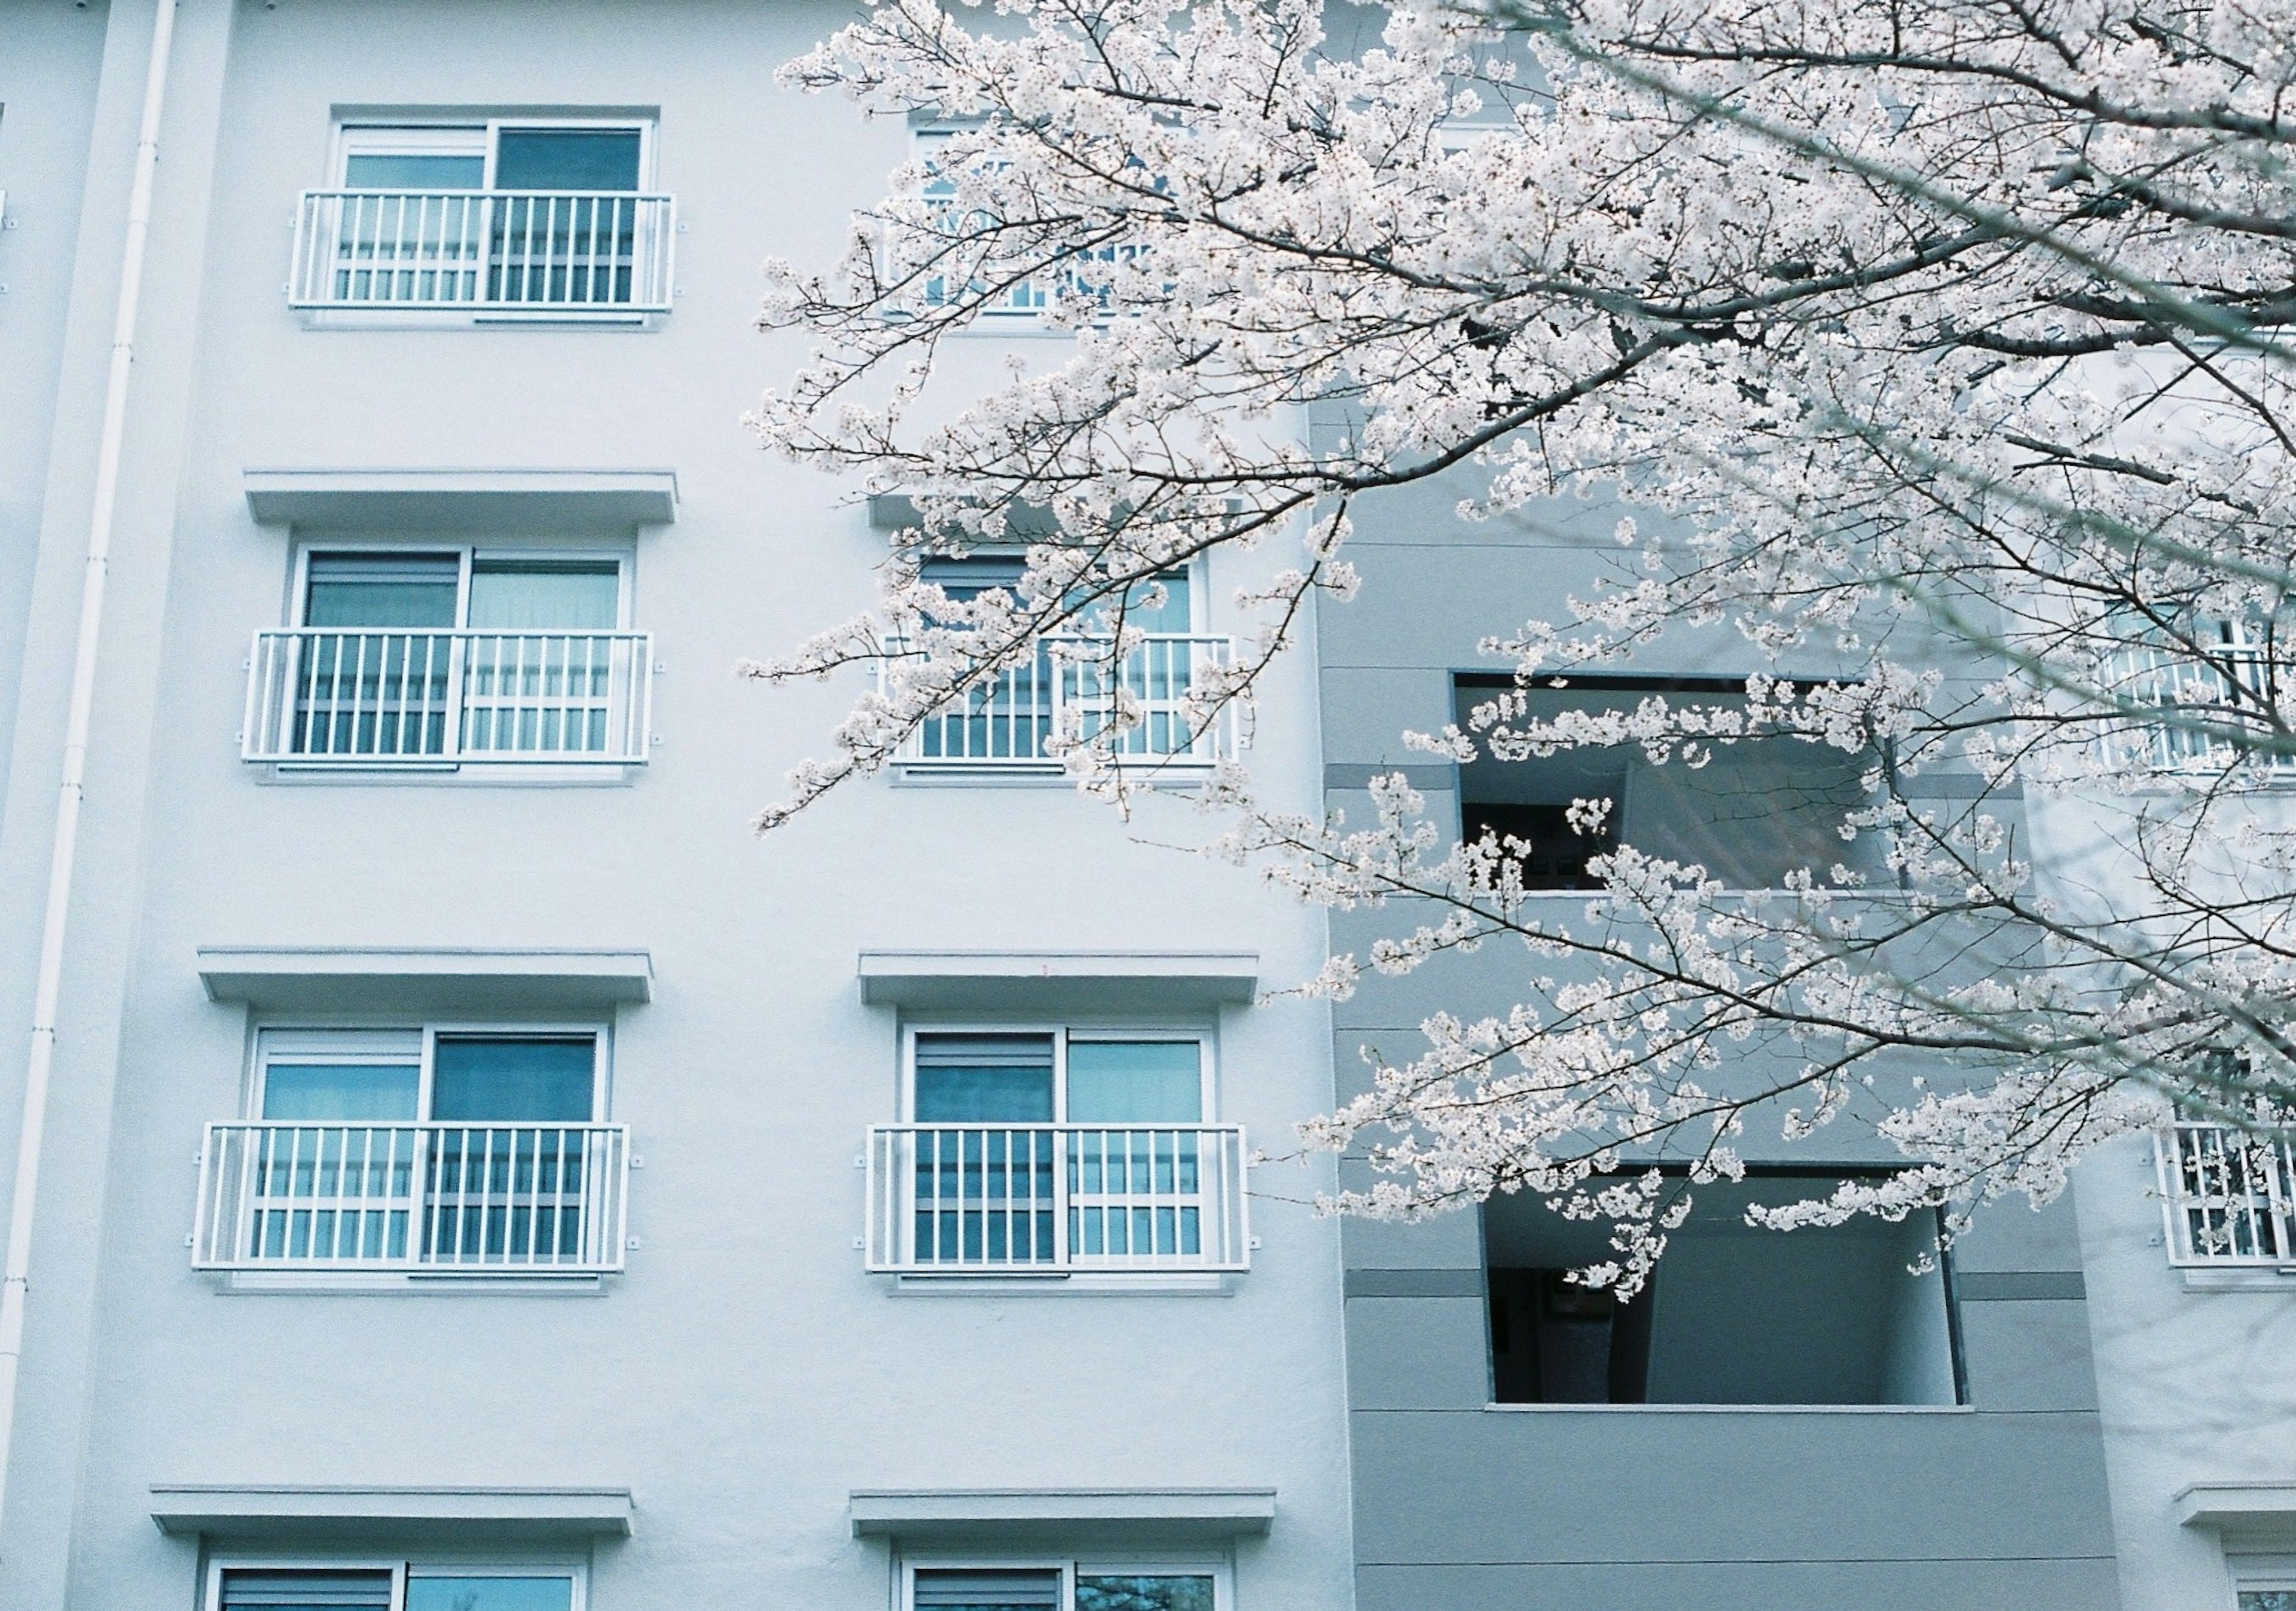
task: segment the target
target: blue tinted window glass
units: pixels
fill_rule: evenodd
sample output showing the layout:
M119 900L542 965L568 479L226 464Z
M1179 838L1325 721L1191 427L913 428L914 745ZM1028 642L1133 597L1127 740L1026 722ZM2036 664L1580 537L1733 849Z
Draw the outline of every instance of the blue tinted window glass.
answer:
M567 1576L526 1577L490 1576L453 1577L409 1577L406 1587L406 1611L571 1611L573 1582Z
M633 192L638 188L640 135L638 129L503 129L497 139L495 181L496 189L570 192Z
M460 559L453 554L316 554L308 561L304 624L312 627L413 628L450 628L455 626L460 588Z
M1071 1041L1068 1057L1068 1118L1082 1123L1175 1123L1201 1121L1202 1114L1199 1047L1194 1041L1119 1043Z
M264 1070L262 1118L283 1120L407 1122L418 1119L419 1069L416 1066L271 1062Z
M345 185L347 189L414 192L477 190L483 186L484 158L480 156L368 153L349 155L346 159Z
M922 1123L960 1123L964 1122L1046 1123L1054 1118L1053 1051L1050 1035L920 1034L916 1043L914 1081L914 1117Z
M595 1056L593 1038L441 1037L434 1052L432 1118L455 1122L582 1123L593 1117Z
M1079 1575L1077 1582L1075 1611L1214 1611L1213 1580L1206 1575L1173 1576L1160 1575Z

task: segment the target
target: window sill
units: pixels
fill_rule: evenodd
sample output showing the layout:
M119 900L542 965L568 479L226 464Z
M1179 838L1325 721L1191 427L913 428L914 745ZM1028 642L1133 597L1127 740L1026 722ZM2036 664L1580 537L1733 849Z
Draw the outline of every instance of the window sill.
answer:
M558 788L626 787L635 783L645 763L534 762L513 764L439 762L379 765L256 762L258 781L266 785L308 786L417 786Z
M1010 1275L902 1273L893 1276L889 1295L902 1296L969 1297L1088 1297L1144 1296L1233 1296L1234 1272L1171 1271L1168 1272L1082 1272L1030 1276Z
M1506 1403L1494 1402L1481 1406L1485 1411L1501 1413L1567 1413L1731 1415L1827 1415L1848 1416L1905 1415L1963 1415L1974 1413L1974 1406L1964 1404L1708 1404L1573 1402Z
M642 333L658 331L667 310L646 311L627 310L592 313L556 310L521 313L379 308L366 309L299 309L304 328L310 331L471 331L474 330L587 331Z
M472 1274L377 1271L247 1270L221 1272L214 1288L221 1296L316 1296L584 1297L603 1296L605 1278L601 1274Z
M895 761L889 769L894 787L908 788L1077 789L1078 782L1058 763L989 763ZM1128 772L1164 789L1192 790L1203 787L1210 776L1212 763L1192 761L1157 761L1128 767Z
M2268 1292L2296 1295L2296 1264L2275 1266L2210 1267L2196 1265L2178 1266L2185 1289L2196 1292Z

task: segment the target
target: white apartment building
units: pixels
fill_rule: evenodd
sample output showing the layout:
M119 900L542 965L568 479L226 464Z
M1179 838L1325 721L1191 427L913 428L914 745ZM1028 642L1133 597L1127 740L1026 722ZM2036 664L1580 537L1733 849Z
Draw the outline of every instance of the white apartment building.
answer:
M1093 697L1046 675L939 729L904 767L762 840L747 825L856 689L767 692L732 671L863 605L886 541L850 488L763 455L738 418L802 353L752 328L763 257L826 258L917 136L906 124L773 89L772 70L836 25L833 5L358 0L8 0L0 6L0 727L7 794L0 830L0 1156L15 1157L91 531L111 535L67 922L0 1558L0 1606L501 1611L775 1606L1336 1611L1350 1600L1337 1230L1307 1206L1324 1173L1243 1159L1329 1100L1329 1026L1316 1007L1252 1002L1317 965L1321 917L1163 842L1202 831L1183 808L1123 822L1065 787L1039 757L1054 706ZM1270 689L1259 776L1303 806L1317 796L1306 665ZM1151 682L1221 650L1236 575L1176 577ZM104 397L130 262L131 379L109 431ZM135 185L146 107L156 108L146 234Z
M1427 1011L1516 1000L1512 957L1374 982L1338 1010L1267 995L1370 936L1178 848L1206 832L1178 798L1123 821L1062 782L1044 740L1105 694L1050 657L931 725L899 765L761 839L747 825L849 705L854 684L766 691L733 671L861 608L904 507L758 453L738 416L804 355L752 325L764 257L826 264L889 172L939 131L773 88L772 74L848 13L805 0L0 0L0 1141L25 1321L0 1502L0 1607L8 1611L1672 1611L1686 1604L1771 1611L2286 1611L2296 1603L2296 1168L2243 1177L2199 1131L2104 1153L2052 1213L1997 1212L1918 1286L1898 1227L1753 1244L1725 1214L1700 1221L1640 1319L1561 1293L1560 1267L1595 1253L1514 1204L1407 1228L1318 1219L1331 1161L1275 1161L1372 1037L1405 1045ZM1584 546L1456 523L1447 492L1367 511L1355 548L1370 586L1261 688L1260 719L1192 743L1151 716L1136 743L1180 778L1235 745L1277 806L1363 811L1370 777L1398 767L1464 825L1554 810L1552 777L1431 765L1398 735L1452 719L1493 668L1475 650L1583 582ZM1171 577L1131 691L1152 708L1228 645L1243 558ZM1751 666L1681 644L1645 669L1722 696ZM981 374L1042 339L1024 310L966 339ZM993 551L938 573L954 589L1010 574ZM1880 1149L1816 1160L1847 1172L1888 1166Z

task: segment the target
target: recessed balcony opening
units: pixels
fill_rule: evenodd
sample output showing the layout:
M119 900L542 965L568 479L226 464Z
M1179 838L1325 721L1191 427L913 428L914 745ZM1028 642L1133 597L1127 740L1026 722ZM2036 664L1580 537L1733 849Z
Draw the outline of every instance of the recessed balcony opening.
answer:
M1866 876L1869 887L1885 879L1879 838L1866 833L1846 842L1840 833L1847 813L1870 803L1862 781L1877 757L1789 737L1763 737L1710 746L1695 766L1677 750L1662 763L1652 762L1638 744L1584 748L1511 761L1480 758L1459 769L1462 838L1470 842L1490 831L1521 842L1520 863L1526 888L1559 890L1596 887L1588 861L1626 844L1649 855L1700 866L1728 888L1779 887L1788 872L1808 867L1823 885L1837 863ZM1652 679L1613 676L1571 678L1567 687L1531 690L1524 719L1552 723L1568 713L1631 712L1646 699L1661 696L1672 706L1744 706L1742 682L1717 678ZM1474 708L1513 686L1512 680L1462 676L1456 689L1456 719L1465 727ZM1611 802L1599 831L1580 832L1567 819L1571 804L1582 800Z
M1958 1402L1956 1349L1943 1271L1909 1272L1937 1234L1933 1215L1779 1233L1746 1223L1748 1205L1789 1203L1824 1186L1816 1179L1772 1177L1695 1187L1693 1215L1672 1237L1652 1280L1629 1301L1570 1280L1570 1272L1616 1257L1606 1226L1565 1220L1532 1197L1497 1197L1483 1208L1494 1398L1500 1403L1623 1403L1741 1405L1919 1405Z

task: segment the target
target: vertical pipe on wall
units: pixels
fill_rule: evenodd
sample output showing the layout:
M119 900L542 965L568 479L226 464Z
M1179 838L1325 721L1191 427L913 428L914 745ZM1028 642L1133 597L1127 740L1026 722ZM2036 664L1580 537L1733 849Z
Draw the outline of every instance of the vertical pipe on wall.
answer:
M0 1283L0 1524L4 1524L4 1506L27 1304L34 1216L59 1010L66 928L71 898L105 587L112 538L135 332L176 0L157 0L127 211L98 451L71 686L63 745L4 1265Z

